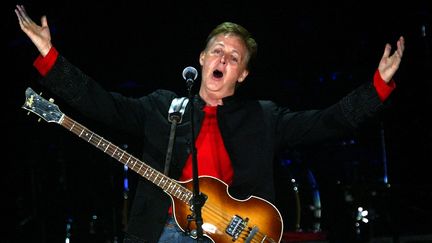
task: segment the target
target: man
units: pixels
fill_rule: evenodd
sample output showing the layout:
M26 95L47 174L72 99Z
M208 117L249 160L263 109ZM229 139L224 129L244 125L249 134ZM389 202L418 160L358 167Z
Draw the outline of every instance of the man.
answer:
M372 82L368 82L355 90L335 104L325 109L295 112L269 101L243 100L235 96L236 89L240 83L244 82L250 71L250 64L257 52L257 44L248 31L239 24L224 22L216 27L208 37L206 46L199 56L199 62L201 66L201 82L198 95L188 104L189 108L193 105L199 175L213 176L229 185L229 194L238 199L245 199L253 195L270 203L274 201L273 174L272 164L276 154L290 147L319 143L324 140L337 138L348 134L360 126L364 121L382 110L383 104L395 86L393 76L398 69L404 49L404 40L402 36L397 42L397 50L391 55L391 46L387 44ZM70 63L52 45L50 32L46 16L42 17L40 26L30 19L23 6L18 5L15 10L21 28L32 41L40 53L34 64L43 77L40 82L58 96L86 116L125 133L139 138L143 145L143 160L158 171L163 171L165 154L171 125L167 118L167 113L172 100L178 96L174 93L166 90L157 90L143 97L136 99L105 91L96 82ZM179 242L194 241L191 237L185 236L173 223L173 209L170 198L161 188L144 179L139 183L131 212L125 242ZM184 181L192 178L192 160L190 152L190 109L186 110L183 123L177 128L169 176L175 180ZM218 233L227 234L228 229L223 228ZM213 233L209 230L204 232L211 237ZM236 218L230 213L226 218ZM266 240L265 233L259 240ZM218 215L225 212L215 211ZM275 242L281 238L274 238Z

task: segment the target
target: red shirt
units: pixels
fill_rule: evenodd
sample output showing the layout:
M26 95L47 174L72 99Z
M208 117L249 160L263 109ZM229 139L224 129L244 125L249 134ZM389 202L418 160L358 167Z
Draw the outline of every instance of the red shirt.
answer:
M233 171L230 159L224 145L219 128L216 114L217 112L217 107L205 106L203 109L205 114L199 134L196 141L198 168L198 175L206 175L215 177L220 179L229 185L232 183ZM192 179L192 156L190 155L183 169L181 179L182 181Z

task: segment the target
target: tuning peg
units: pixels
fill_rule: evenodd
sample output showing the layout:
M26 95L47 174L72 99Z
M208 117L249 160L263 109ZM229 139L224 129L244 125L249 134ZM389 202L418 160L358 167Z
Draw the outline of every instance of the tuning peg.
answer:
M50 97L49 102L54 103L54 99L52 97L51 99Z

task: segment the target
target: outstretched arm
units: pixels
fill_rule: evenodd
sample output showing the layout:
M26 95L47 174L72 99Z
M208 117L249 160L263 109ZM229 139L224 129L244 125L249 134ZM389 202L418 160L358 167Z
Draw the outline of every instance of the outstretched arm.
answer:
M41 25L36 24L28 15L23 5L16 5L15 12L18 18L19 24L24 33L30 38L33 43L37 48L42 56L46 56L52 46L50 32L46 16L41 16Z
M405 41L403 37L401 36L397 42L397 48L395 52L391 55L390 56L391 50L392 48L390 44L386 44L383 55L378 66L378 70L380 74L382 79L387 83L389 83L398 69L402 58L405 47Z

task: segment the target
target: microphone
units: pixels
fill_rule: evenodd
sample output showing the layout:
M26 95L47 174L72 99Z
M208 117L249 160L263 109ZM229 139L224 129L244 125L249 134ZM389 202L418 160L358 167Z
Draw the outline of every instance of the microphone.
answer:
M186 83L189 90L193 85L194 81L198 76L198 72L194 67L190 66L189 66L185 68L182 73L183 78L186 80Z

